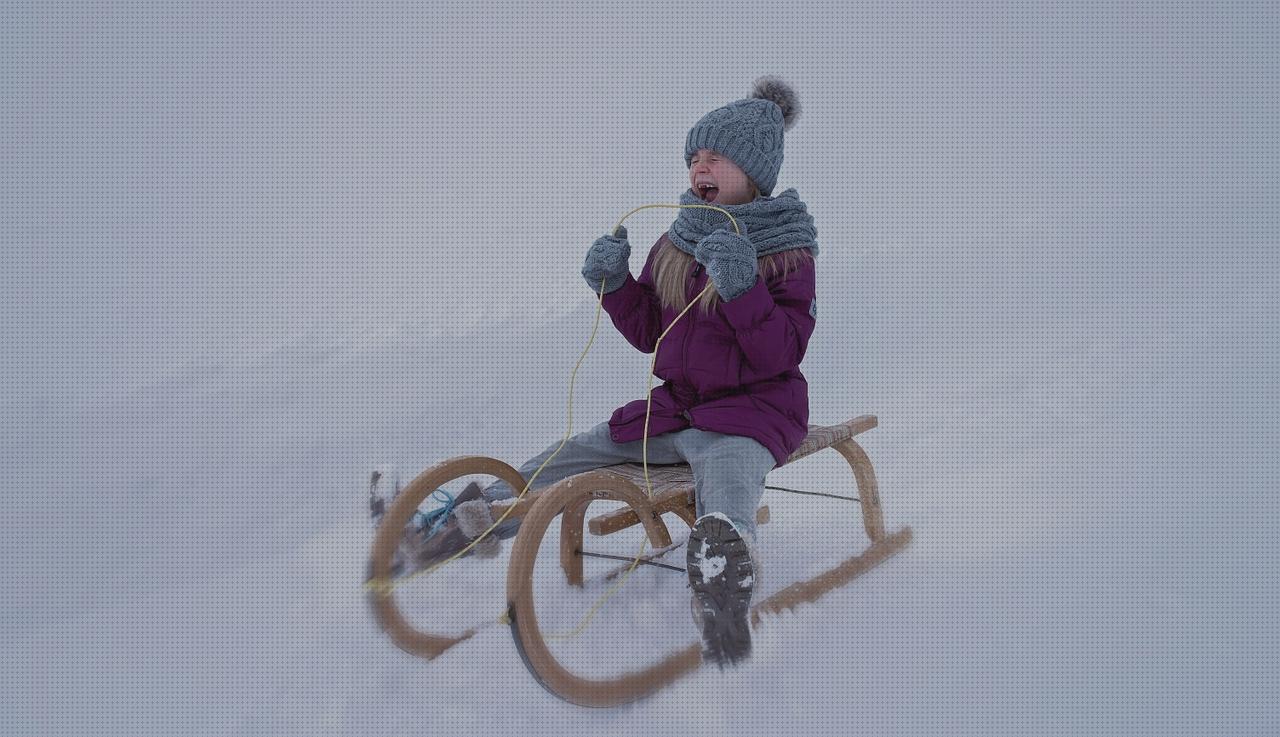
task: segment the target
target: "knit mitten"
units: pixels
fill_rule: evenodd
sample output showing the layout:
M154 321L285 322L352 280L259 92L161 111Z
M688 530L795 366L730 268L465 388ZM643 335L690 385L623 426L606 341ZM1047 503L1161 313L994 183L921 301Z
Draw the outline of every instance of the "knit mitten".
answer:
M613 235L602 236L593 243L588 252L582 271L583 276L591 288L601 294L607 294L622 287L629 272L630 243L627 239L626 227L619 226ZM601 292L601 281L604 280L604 286Z
M695 259L706 266L708 274L721 298L726 301L732 300L752 288L757 280L757 254L755 246L744 236L728 230L721 229L712 232L695 245Z

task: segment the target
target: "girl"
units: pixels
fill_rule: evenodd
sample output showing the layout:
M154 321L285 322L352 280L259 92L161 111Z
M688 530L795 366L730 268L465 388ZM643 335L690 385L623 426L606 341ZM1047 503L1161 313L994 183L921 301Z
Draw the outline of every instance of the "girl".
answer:
M783 157L783 135L800 113L795 92L777 77L756 79L751 96L705 114L687 134L684 155L691 187L680 196L681 205L712 205L732 213L743 233L737 234L723 213L702 207L682 208L671 227L652 248L638 279L628 271L630 248L624 227L593 242L581 271L619 331L641 352L651 353L660 334L710 280L714 287L663 339L653 372L665 382L653 390L647 459L654 464L689 463L695 479L697 519L688 541L687 564L695 620L701 628L707 655L723 667L750 655L749 604L759 581L759 560L754 556L755 517L768 471L784 463L808 433L807 383L799 369L816 317L814 256L818 253L813 220L794 188L770 198ZM569 439L536 479L538 489L580 472L642 459L646 398L636 399L615 410L609 420ZM486 502L513 496L516 491L500 480L483 489L473 482L458 498L446 522L417 548L418 563L425 566L455 553L494 522ZM556 450L556 442L518 469L527 480ZM499 539L514 536L520 520L512 518L495 530ZM487 540L472 550L495 555L498 539Z

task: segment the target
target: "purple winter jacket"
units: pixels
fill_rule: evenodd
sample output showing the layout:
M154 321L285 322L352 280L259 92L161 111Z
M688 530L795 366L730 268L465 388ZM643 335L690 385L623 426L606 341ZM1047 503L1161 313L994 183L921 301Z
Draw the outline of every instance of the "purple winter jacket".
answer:
M665 382L652 389L649 438L689 427L754 438L772 453L779 467L802 442L808 431L808 384L799 367L816 323L815 270L811 258L785 276L767 284L762 272L752 288L730 301L720 301L715 311L705 316L700 305L689 309L662 342L653 373ZM628 274L623 286L603 296L603 306L622 335L641 352L652 353L657 339L678 313L671 307L660 309L651 271L654 258L668 237L664 234L651 250L638 280ZM647 399L640 398L615 409L609 421L612 439L617 443L642 439ZM695 262L687 288L689 301L703 290L708 278L705 268Z

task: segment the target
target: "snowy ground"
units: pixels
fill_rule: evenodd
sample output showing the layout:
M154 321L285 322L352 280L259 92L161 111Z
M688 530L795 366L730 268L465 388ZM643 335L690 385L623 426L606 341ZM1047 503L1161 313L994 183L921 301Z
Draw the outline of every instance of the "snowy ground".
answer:
M360 586L371 537L363 494L372 468L398 468L406 479L446 457L479 453L517 464L564 435L569 375L590 333L596 305L577 273L587 244L635 205L673 201L685 185L677 147L696 116L743 93L754 70L688 74L688 49L703 41L741 69L773 35L745 45L656 26L668 8L545 27L529 10L352 14L257 4L199 16L150 10L99 18L6 8L0 92L20 102L3 123L5 266L0 277L0 436L4 473L1 728L5 734L399 735L484 733L518 726L563 737L605 734L1276 734L1278 727L1279 342L1275 11L1238 5L1198 9L1104 4L1014 14L994 6L903 15L834 6L756 26L807 39L777 71L791 77L810 108L789 137L781 186L796 186L818 221L819 323L804 363L814 423L876 413L882 425L863 438L879 474L888 528L913 527L913 545L845 589L765 624L748 665L731 672L701 671L650 699L616 710L577 709L548 695L527 674L504 627L492 627L430 664L398 651L369 618ZM609 669L694 637L678 573L641 570L566 653L585 669ZM768 492L774 520L762 528L766 592L812 574L861 544L860 522L838 503ZM506 558L460 563L404 595L418 621L445 631L498 615ZM644 391L649 358L630 349L605 317L575 385L572 428L579 432ZM769 476L774 485L851 492L844 461L827 452ZM645 30L671 47L620 44L617 58L582 49L598 26ZM670 218L649 213L631 220L633 271ZM568 628L582 602L546 579L545 606ZM560 62L586 71L567 87ZM690 29L722 18L696 9ZM608 94L623 66L632 84Z
M814 382L815 415L826 422L873 410L884 424L864 437L880 475L888 526L913 526L914 545L845 589L770 622L759 631L751 664L733 673L700 672L645 702L604 713L567 706L540 689L527 674L504 627L491 627L430 665L396 650L369 618L359 586L372 532L363 514L363 467L327 458L331 445L293 467L297 479L270 481L268 494L248 493L249 474L185 449L178 433L157 433L151 448L175 447L176 466L149 452L128 472L102 453L91 454L54 504L19 504L26 518L46 521L8 538L25 571L57 574L18 577L17 720L58 732L154 730L249 734L394 734L418 732L425 718L456 732L507 726L513 709L567 734L636 731L697 720L707 735L789 728L800 719L823 733L858 727L881 733L1253 733L1276 719L1269 695L1276 666L1274 468L1262 445L1275 439L1274 410L1198 402L1186 364L1217 360L1208 352L1126 356L1135 373L1082 381L1078 361L1112 362L1109 352L1087 360L1066 349L1040 374L992 367L1020 389L967 404L959 394L927 403L928 371L878 400L849 397L830 383ZM644 568L606 608L572 652L644 658L690 641L687 594L678 574ZM767 561L765 593L812 574L862 542L859 523L838 503L769 492L775 519L760 530ZM406 607L422 625L444 632L494 618L503 605L504 557L461 563L406 593ZM559 401L523 400L530 411L483 442L465 432L422 453L422 464L469 451L517 461L537 450L533 426L555 427ZM850 492L844 461L832 453L771 474L771 485ZM245 419L209 430L199 446L273 441L272 414L244 405ZM508 386L567 387L553 368L512 377ZM143 414L162 424L177 416L190 400L171 397ZM494 418L504 397L475 395L466 412ZM1231 381L1265 397L1268 378L1242 370ZM112 517L92 503L99 493L125 513ZM106 475L95 487L90 460L97 458ZM581 657L584 670L618 665ZM592 378L584 395L608 386ZM112 443L95 435L87 450ZM574 356L554 351L567 370ZM217 417L212 402L196 416ZM615 550L634 551L630 537Z

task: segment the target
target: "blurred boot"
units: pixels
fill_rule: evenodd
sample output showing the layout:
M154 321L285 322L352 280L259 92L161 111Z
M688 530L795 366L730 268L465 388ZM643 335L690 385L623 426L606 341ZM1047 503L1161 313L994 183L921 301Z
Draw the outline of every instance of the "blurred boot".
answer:
M726 515L711 512L696 521L689 537L686 564L689 584L693 591L693 615L702 635L704 646L704 657L720 666L734 665L749 657L751 651L750 606L758 579L759 566L749 545Z

